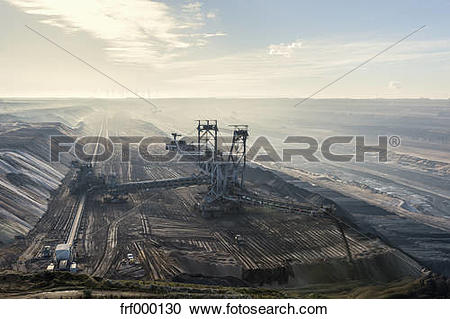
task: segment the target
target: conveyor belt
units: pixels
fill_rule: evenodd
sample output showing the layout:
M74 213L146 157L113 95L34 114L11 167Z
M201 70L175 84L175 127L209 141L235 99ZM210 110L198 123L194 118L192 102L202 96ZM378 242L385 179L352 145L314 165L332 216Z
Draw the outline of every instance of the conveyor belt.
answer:
M225 198L227 199L256 206L268 207L287 211L292 212L298 214L317 217L330 217L323 208L317 207L313 205L306 204L302 204L297 202L292 202L281 201L265 198L259 196L251 195L237 195Z
M148 181L132 182L114 185L107 186L102 189L106 191L129 193L134 193L143 190L147 190L151 189L160 188L166 189L173 188L184 187L198 185L205 185L210 183L210 178L207 176L195 176L191 177L187 177L168 179L154 180ZM94 191L97 189L91 189Z

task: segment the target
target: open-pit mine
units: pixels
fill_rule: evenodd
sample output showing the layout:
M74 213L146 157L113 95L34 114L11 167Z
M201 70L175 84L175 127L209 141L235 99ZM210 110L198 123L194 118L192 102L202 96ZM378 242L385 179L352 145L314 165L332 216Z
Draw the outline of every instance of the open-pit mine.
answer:
M248 144L252 134L252 124L200 118L196 121L187 120L185 127L177 130L176 123L144 121L106 105L88 108L78 106L45 108L39 106L27 110L19 107L12 112L3 114L0 129L0 198L1 266L7 274L71 273L75 276L86 275L97 280L180 283L216 287L252 287L260 289L288 288L294 291L308 287L340 287L357 282L355 287L418 280L432 276L432 270L375 231L364 228L344 206L328 198L323 185L316 192L312 177L301 179L301 174L287 175L289 168L276 170L247 159ZM143 157L138 145L130 144L128 160L124 160L123 145L102 143L107 139L127 136L164 136L166 142L152 144L145 150L157 157L170 155L170 161L153 160ZM52 136L88 136L96 136L97 141L86 146L86 153L91 155L88 160L79 160L73 149L57 154L58 161L48 160L60 146ZM37 110L49 114L48 120L31 120L28 116ZM24 291L4 288L3 295L28 295ZM107 160L99 160L100 153L112 153ZM189 134L194 137L193 141L185 141L182 136ZM228 143L218 143L226 135L231 139Z

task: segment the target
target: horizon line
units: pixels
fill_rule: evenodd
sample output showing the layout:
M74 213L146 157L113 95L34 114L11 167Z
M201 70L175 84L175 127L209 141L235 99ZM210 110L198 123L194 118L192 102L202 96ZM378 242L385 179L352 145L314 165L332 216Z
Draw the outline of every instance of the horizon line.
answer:
M311 98L311 100L357 100L421 100L425 99L430 100L449 100L450 96L446 97L448 98L442 97L331 97L315 98ZM0 96L0 99L106 99L113 99L118 100L122 99L135 100L140 100L136 97L115 97L93 96ZM288 99L290 100L301 99L305 97L269 97L247 96L243 96L229 97L225 96L221 97L209 96L204 97L200 96L194 97L146 97L146 99L156 100L173 99Z

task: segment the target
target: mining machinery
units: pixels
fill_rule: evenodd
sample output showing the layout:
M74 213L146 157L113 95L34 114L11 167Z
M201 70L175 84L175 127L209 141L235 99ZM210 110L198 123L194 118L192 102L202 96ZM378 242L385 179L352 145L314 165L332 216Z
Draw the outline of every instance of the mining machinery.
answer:
M184 177L167 179L122 183L110 182L106 183L103 177L94 178L92 166L81 166L77 179L85 186L89 187L89 193L103 192L105 202L110 202L126 200L128 193L157 189L166 189L199 185L207 185L208 189L203 199L198 205L203 217L213 217L228 212L239 212L242 205L249 206L267 207L296 214L306 215L315 218L326 218L335 223L343 238L349 262L353 261L344 231L343 222L336 216L334 207L319 207L313 204L286 201L264 197L245 188L245 176L248 129L247 125L232 125L233 131L230 147L228 151L218 147L219 129L216 120L197 120L197 144L191 154L196 160L200 169L201 174ZM173 133L174 140L166 146L167 150L180 152L180 142L177 138L179 134ZM243 237L236 237L236 245L244 247L245 241Z

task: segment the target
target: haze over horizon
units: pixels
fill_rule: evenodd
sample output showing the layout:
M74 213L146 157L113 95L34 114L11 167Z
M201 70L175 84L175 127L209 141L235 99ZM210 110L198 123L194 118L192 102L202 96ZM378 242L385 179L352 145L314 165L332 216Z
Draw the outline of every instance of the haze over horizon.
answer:
M306 97L422 25L427 27L319 94L315 98L428 98L446 99L450 97L450 45L449 0L380 2L375 3L355 1L344 7L332 1L313 3L302 1L191 1L145 1L141 0L92 2L85 0L76 2L57 0L5 0L0 2L0 97L94 97L113 98L132 97L131 93L97 73L27 29L28 25L146 98L196 98L209 97L232 98L293 98Z

